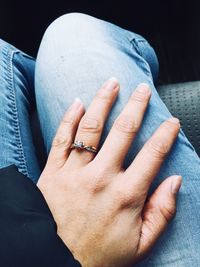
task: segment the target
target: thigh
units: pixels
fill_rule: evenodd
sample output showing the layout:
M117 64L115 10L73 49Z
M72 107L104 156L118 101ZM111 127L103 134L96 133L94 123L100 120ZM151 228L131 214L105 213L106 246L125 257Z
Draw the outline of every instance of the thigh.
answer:
M129 165L143 145L161 123L172 115L159 97L154 85L153 79L157 77L157 60L154 52L145 39L140 36L107 22L102 21L86 15L74 13L63 16L52 23L46 32L42 41L37 58L35 82L37 107L47 152L49 152L54 134L64 113L75 97L80 97L87 108L97 90L105 80L114 75L119 81L121 88L118 98L108 118L102 137L101 145L105 139L114 121L126 103L130 95L139 83L144 82L149 84L152 90L152 97L144 119L143 125L134 143L131 147L125 161L125 167ZM200 217L200 160L192 146L181 131L169 155L154 182L152 190L165 178L170 175L179 174L183 176L183 185L179 195L178 208L176 216L147 259L137 266L159 267L164 266L170 267L195 266L200 262L200 253L197 252L200 247L200 227L199 223Z
M33 144L30 123L30 114L34 106L34 78L35 60L4 41L0 39L0 136L1 140L0 145L0 168L10 165L15 164L20 172L27 176L34 181L38 179L40 172L40 170L35 152L35 149Z

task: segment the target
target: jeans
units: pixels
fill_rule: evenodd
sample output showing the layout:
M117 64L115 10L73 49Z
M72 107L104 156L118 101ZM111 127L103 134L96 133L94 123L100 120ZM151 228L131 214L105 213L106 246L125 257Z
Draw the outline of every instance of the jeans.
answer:
M125 168L129 165L135 156L159 125L171 115L167 108L161 100L154 85L158 74L158 62L154 50L144 38L139 35L121 28L108 22L103 21L84 14L72 13L63 16L54 21L47 29L41 43L36 61L32 58L11 45L1 40L0 45L0 130L1 142L0 167L4 167L10 164L15 164L21 172L36 182L41 172L40 166L35 152L40 149L34 146L30 125L30 115L34 108L37 108L45 148L48 155L52 140L64 113L75 97L80 97L86 108L90 103L97 90L107 79L113 76L119 80L121 88L118 98L112 109L105 126L100 145L103 143L114 121L119 114L134 89L139 83L144 82L150 85L152 92L150 103L144 118L143 124L136 139L130 148L125 161ZM178 197L177 214L146 259L136 266L161 267L177 267L200 266L200 159L184 134L182 129L171 151L155 179L151 191L165 178L174 174L183 175L183 184Z

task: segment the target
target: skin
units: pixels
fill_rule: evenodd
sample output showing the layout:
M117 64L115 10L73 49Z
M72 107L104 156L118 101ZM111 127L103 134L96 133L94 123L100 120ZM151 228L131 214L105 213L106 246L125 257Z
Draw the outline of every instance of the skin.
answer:
M166 156L169 152L179 132L180 126L179 119L171 118L161 124L144 146L127 169L123 169L123 161L140 127L151 96L150 88L145 84L140 84L131 96L128 102L114 123L103 145L96 154L83 150L71 148L71 144L76 140L81 140L87 145L98 146L106 119L120 89L119 82L114 78L110 78L97 93L86 112L81 101L77 99L67 111L58 129L52 144L47 163L38 182L38 186L46 200L56 221L58 234L83 267L112 267L131 266L143 257L150 250L176 212L176 195L180 188L182 178L177 175L166 178L147 200L148 191Z

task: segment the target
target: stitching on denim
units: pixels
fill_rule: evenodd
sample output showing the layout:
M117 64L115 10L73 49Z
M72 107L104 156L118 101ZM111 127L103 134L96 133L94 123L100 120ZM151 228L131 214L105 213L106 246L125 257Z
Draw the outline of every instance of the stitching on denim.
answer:
M143 57L143 54L141 50L138 46L136 42L135 38L132 38L130 41L130 42L132 46L132 48L134 48L138 54L142 57Z
M145 59L143 56L143 54L141 50L136 43L136 42L135 38L133 38L130 40L129 41L131 45L131 48L135 50L138 54L140 58L141 57L142 66L141 67L151 81L153 79L149 64ZM143 42L145 40L138 40Z
M15 88L14 82L13 67L13 58L15 53L20 51L12 49L12 47L4 46L2 48L3 59L5 60L5 65L7 72L8 75L5 77L7 81L9 93L9 95L11 102L12 111L14 128L15 137L17 149L19 156L19 163L20 167L22 170L23 174L29 176L28 170L23 148L21 135L20 131L18 113L16 101Z

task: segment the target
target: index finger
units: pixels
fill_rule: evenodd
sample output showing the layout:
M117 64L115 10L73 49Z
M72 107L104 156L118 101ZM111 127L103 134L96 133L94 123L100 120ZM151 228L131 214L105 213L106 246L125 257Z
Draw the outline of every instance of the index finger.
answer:
M135 189L137 188L138 192L146 194L148 191L151 184L165 159L171 148L178 135L180 128L180 123L178 119L173 117L161 124L161 125L155 132L151 138L147 141L141 150L137 155L132 163L126 170L124 174L127 176L130 181L129 185Z

